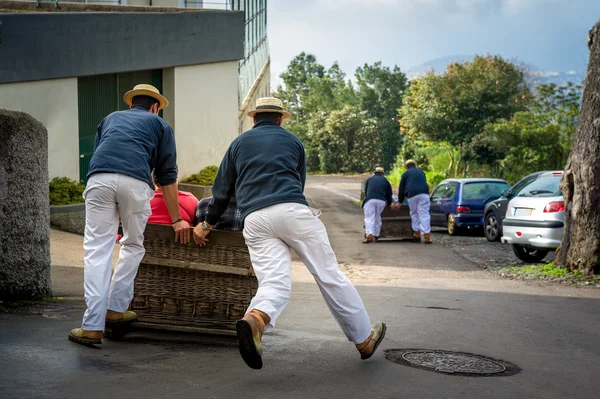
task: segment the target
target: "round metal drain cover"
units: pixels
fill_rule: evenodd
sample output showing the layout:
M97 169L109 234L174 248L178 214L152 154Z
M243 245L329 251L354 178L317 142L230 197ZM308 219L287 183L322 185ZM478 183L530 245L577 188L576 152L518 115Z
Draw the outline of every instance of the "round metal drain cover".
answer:
M440 350L416 349L391 349L385 351L386 357L389 360L396 363L418 368L443 373L467 376L503 376L517 374L520 370L518 367L508 362L479 355L461 352L456 352Z

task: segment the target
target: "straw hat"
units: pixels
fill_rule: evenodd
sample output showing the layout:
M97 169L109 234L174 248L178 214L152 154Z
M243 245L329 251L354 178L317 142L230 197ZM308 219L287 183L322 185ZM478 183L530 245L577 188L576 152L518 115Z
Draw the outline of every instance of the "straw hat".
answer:
M384 171L384 168L382 167L376 167L374 171L374 173L382 173L383 175Z
M255 110L248 112L248 117L254 117L255 114L269 112L282 114L284 119L290 118L291 114L287 112L283 109L283 105L281 100L273 97L265 97L257 99L256 104Z
M416 167L417 165L416 161L415 161L411 159L410 159L405 162L404 166L407 167L411 165L412 165Z
M123 98L125 102L128 106L132 106L132 99L136 96L147 96L151 97L155 99L159 102L159 109L163 109L169 106L169 101L165 97L161 95L158 89L151 85L147 84L139 84L135 86L133 90L126 92Z

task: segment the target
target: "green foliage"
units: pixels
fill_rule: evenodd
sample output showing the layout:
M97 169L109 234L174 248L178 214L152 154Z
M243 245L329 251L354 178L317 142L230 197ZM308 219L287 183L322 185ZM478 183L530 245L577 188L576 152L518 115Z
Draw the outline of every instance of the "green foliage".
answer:
M322 144L317 141L315 132L323 131L325 121L333 111L342 111L346 106L356 110L367 119L376 133L372 136L380 147L375 154L359 154L358 150L354 151L356 156L355 163L363 165L366 158L376 158L383 154L383 166L390 168L395 159L401 142L396 115L397 109L401 104L407 81L405 76L397 67L391 69L378 63L371 65L366 64L356 71L356 86L349 81L336 62L328 69L318 63L314 56L303 52L294 58L281 76L284 86L278 88L274 95L280 98L294 116L284 126L303 141L307 157L307 168L309 172L343 172L336 167L355 168L350 166L347 159L336 160L334 151L335 143ZM327 170L322 169L326 164Z
M218 172L218 167L214 165L211 165L206 167L196 174L194 174L182 181L182 183L209 186L213 185L215 179Z
M396 66L392 69L382 66L381 62L377 62L372 65L366 64L356 70L355 75L358 88L357 93L361 108L369 116L376 121L376 128L382 141L383 161L382 166L387 169L391 168L396 159L402 141L397 120L397 109L401 107L404 94L408 86L408 81L405 74Z
M502 269L500 274L510 277L520 277L546 279L558 279L572 284L587 285L600 284L600 275L584 276L578 269L571 272L566 268L562 268L556 265L554 261L536 265L511 266Z
M65 177L55 177L49 184L49 193L50 205L64 205L82 203L84 202L83 195L85 189L85 185Z
M372 120L368 118L355 107L347 106L339 111L333 111L329 114L319 113L315 119L311 121L310 138L318 145L321 170L326 173L346 173L351 172L360 173L372 170L381 160L381 146L377 131Z
M429 74L411 83L399 112L401 126L408 136L412 138L447 143L460 149L463 156L465 148L476 136L482 132L486 125L502 118L509 118L516 112L524 110L531 96L526 84L523 70L498 56L477 57L470 62L451 64L443 75Z

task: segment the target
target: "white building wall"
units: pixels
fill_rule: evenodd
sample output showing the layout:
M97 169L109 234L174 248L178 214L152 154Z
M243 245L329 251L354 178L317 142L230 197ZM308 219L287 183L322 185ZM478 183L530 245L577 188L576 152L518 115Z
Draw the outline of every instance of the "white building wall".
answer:
M163 90L172 105L171 114L165 110L165 118L174 128L177 145L179 174L180 179L198 172L207 165L219 165L229 145L238 136L238 61L189 66L166 69L163 78Z
M0 84L0 108L25 112L29 114L42 123L48 131L49 159L49 178L64 176L79 181L79 170L78 95L76 78L42 81Z

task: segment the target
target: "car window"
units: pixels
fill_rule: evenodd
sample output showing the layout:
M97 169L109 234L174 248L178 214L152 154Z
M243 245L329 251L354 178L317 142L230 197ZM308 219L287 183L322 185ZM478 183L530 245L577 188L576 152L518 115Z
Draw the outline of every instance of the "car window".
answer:
M539 175L540 174L537 175L529 176L520 181L513 186L510 190L510 195L515 196L516 196L526 187L537 179L538 179Z
M447 187L447 186L445 183L444 185L440 185L437 189L436 188L431 197L432 202L433 201L438 201L442 199L442 196Z
M502 182L495 182L491 181L489 182L477 182L467 183L464 185L462 197L465 200L485 200L491 197L500 197L502 192L503 191L509 188L508 183Z
M457 186L458 184L455 182L452 182L448 183L445 190L442 194L442 199L453 199L455 195Z
M545 177L538 179L523 189L519 195L519 197L549 197L558 196L562 195L559 188L559 183L562 177L563 176L557 175L559 176L551 176Z

